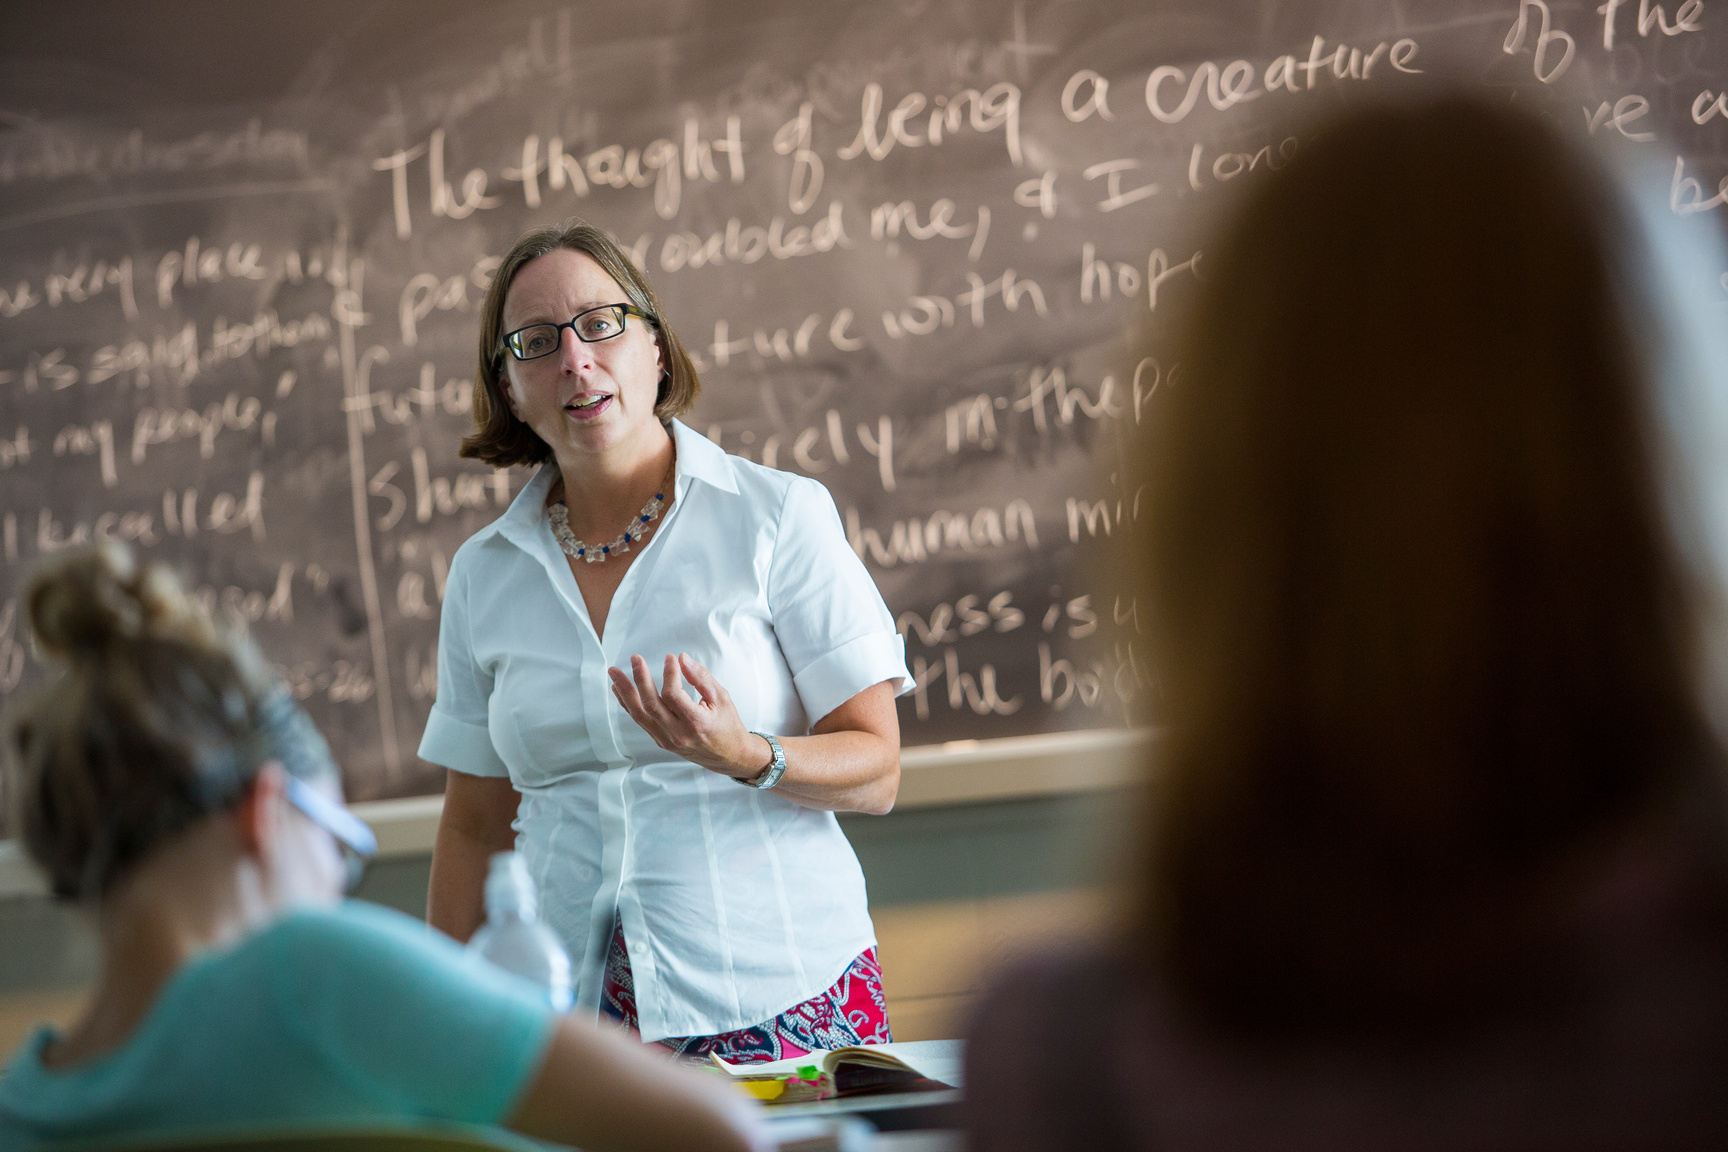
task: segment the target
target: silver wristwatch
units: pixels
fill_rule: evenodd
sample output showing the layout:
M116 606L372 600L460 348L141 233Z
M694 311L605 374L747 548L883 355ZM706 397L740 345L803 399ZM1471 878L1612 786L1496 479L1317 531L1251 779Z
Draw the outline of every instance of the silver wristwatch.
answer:
M751 732L766 740L771 747L772 761L761 773L751 778L732 777L737 783L761 790L773 789L779 782L788 768L783 748L777 737L763 732Z

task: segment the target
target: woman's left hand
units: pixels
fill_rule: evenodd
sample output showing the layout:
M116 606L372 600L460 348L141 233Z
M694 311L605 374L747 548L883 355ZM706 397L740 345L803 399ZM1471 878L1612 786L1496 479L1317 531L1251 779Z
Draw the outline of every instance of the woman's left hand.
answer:
M757 776L771 761L772 751L765 740L748 732L726 690L708 670L686 654L666 657L662 684L657 690L643 656L631 656L631 676L616 667L608 668L615 696L623 708L654 740L658 746L682 758L723 775L748 779ZM699 697L693 701L685 690L686 681Z

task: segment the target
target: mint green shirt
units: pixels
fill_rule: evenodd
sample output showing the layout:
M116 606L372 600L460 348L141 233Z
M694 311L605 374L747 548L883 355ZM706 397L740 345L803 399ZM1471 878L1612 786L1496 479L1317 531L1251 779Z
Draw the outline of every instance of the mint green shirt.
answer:
M332 908L292 912L225 950L200 954L170 979L136 1032L118 1050L65 1070L45 1068L39 1055L55 1033L40 1029L0 1073L0 1151L35 1149L66 1141L241 1129L440 1122L493 1125L509 1114L540 1065L556 1019L535 987L470 956L456 944L406 915L352 901Z

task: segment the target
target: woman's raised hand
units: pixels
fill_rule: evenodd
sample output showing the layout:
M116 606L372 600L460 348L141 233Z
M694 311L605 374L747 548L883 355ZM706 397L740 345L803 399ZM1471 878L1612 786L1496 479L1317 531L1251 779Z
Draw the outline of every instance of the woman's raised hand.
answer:
M686 654L665 657L663 683L656 689L646 661L640 654L631 656L631 675L615 667L609 668L614 694L627 713L664 749L720 774L748 779L757 776L771 761L772 751L765 740L748 732L725 688L704 667ZM693 701L685 690L686 681L699 697Z

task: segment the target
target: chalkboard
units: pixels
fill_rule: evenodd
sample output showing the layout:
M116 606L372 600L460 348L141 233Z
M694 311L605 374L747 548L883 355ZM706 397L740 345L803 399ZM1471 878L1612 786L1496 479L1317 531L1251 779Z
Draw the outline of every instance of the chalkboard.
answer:
M732 452L821 479L905 633L919 689L900 702L906 744L1143 724L1156 712L1137 606L1087 584L1085 558L1122 540L1136 513L1120 464L1181 366L1160 357L1163 320L1205 272L1202 223L1222 193L1273 173L1301 149L1294 118L1450 74L1673 168L1672 209L1703 220L1728 200L1728 0L1485 0L1154 3L1104 0L569 4L382 2L9 6L0 46L0 690L12 694L41 676L18 621L19 580L37 556L106 532L181 567L216 610L249 626L338 748L357 799L435 790L442 777L413 754L434 690L438 607L450 555L526 482L455 458L468 421L478 303L498 258L524 229L578 214L611 230L637 256L699 364L706 390L688 422Z

